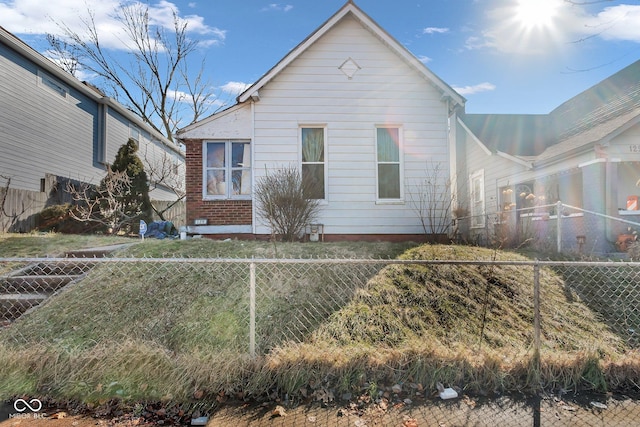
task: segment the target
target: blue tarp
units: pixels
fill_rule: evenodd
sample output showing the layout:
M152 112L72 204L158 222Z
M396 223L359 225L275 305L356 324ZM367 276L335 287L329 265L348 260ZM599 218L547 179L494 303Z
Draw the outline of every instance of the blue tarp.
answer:
M178 232L173 223L169 221L154 221L148 225L146 233L145 232L144 237L151 237L159 239L163 239L167 237L178 237Z

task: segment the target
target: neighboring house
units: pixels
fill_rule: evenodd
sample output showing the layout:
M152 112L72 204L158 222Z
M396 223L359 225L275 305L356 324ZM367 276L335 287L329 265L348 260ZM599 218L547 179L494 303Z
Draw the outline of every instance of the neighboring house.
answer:
M252 190L262 177L283 167L299 167L303 177L311 178L320 185L316 196L322 207L318 223L323 224L324 239L405 239L423 235L424 231L415 210L414 196L423 184L429 168L438 167L441 173L441 189L450 175L455 175L455 144L450 125L465 100L350 1L237 98L234 106L180 130L178 136L186 146L187 176L187 220L190 233L212 235L240 234L269 235L271 230L262 218L257 217Z
M561 202L581 209L565 209L561 213L563 250L578 249L578 236L584 236L582 249L594 252L610 252L620 248L615 246L619 234L626 232L628 227L639 229L625 221L640 222L640 212L636 204L627 203L640 193L640 60L562 104L547 115L513 115L473 114L461 115L457 121L458 168L467 172L471 191L467 191L469 218L461 222L461 234L470 240L484 242L494 231L495 225L522 223L512 214L533 216L541 222L534 227L537 234L552 235L557 223L557 213L553 207L525 210L531 207ZM510 230L519 234L526 230Z
M147 125L136 115L89 84L82 83L0 26L0 187L4 188L10 179L9 189L14 197L22 198L5 204L5 210L11 210L8 214L13 215L24 209L22 216L35 213L47 204L57 203L53 195L60 195L60 183L69 180L98 184L105 173L106 165L114 159L119 148L132 137L139 142L139 156L148 168L148 175L152 181L157 178L157 168L165 168L165 178L183 186L184 154L177 146ZM153 200L166 201L176 200L176 194L171 188L151 182L152 191L150 195ZM20 217L11 231L27 231L27 221Z

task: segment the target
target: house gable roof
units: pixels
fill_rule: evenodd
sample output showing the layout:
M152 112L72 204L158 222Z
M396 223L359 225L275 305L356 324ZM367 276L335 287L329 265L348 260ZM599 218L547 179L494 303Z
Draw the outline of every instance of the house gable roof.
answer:
M639 60L567 101L546 115L473 114L462 115L462 119L471 131L492 151L502 151L511 155L521 157L532 156L535 163L543 163L597 143L605 143L625 129L640 121L640 60Z
M464 114L460 118L467 126L487 148L493 152L503 152L513 156L534 156L540 154L549 145L553 135L551 119L548 115L484 114Z
M581 132L572 135L566 138L560 143L553 145L548 148L535 159L536 163L544 163L567 155L573 152L579 151L585 147L589 149L596 144L608 144L610 140L640 122L640 108L614 117L609 120L602 122L590 127L586 128Z
M373 34L423 76L429 82L441 92L443 96L452 100L455 105L463 106L466 100L452 88L431 71L410 52L359 8L353 1L349 0L345 5L316 30L292 50L272 68L255 83L238 96L237 102L242 103L257 96L259 90L263 87L298 57L346 16L351 15Z
M550 114L557 123L559 135L558 139L563 140L608 121L618 116L624 115L640 108L640 60L639 60L572 98L553 110Z

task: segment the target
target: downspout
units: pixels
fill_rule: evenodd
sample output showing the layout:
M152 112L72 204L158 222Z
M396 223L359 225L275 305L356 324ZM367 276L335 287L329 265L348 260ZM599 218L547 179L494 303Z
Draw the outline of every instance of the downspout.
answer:
M96 159L97 163L104 164L106 163L106 157L108 121L108 116L109 108L108 104L109 100L107 97L102 97L99 101L97 132L97 148Z
M255 100L252 100L250 104L251 108L251 141L250 145L251 149L251 181L252 179L251 186L252 226L252 234L257 235L257 218L255 201L254 192L256 187L255 158Z
M450 188L450 196L453 202L451 206L453 212L457 207L458 200L456 195L457 193L457 136L457 107L454 107L452 111L450 106L451 100L447 98L447 110L449 149L449 166L451 187Z
M457 129L458 116L457 115L460 105L451 105L452 99L447 97L446 101L447 109L447 119L449 146L449 162L450 196L452 201L450 209L450 216L452 227L450 232L455 232L456 228L454 222L456 220L454 212L458 207L459 199L458 194L460 190L458 178L458 152Z

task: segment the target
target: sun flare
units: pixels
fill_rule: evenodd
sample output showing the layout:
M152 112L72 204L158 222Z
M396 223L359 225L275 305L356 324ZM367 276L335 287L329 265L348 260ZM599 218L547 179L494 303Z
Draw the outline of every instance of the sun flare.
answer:
M557 15L560 4L560 0L517 0L516 11L516 20L522 24L525 28L542 27L548 27L552 26L554 19Z

